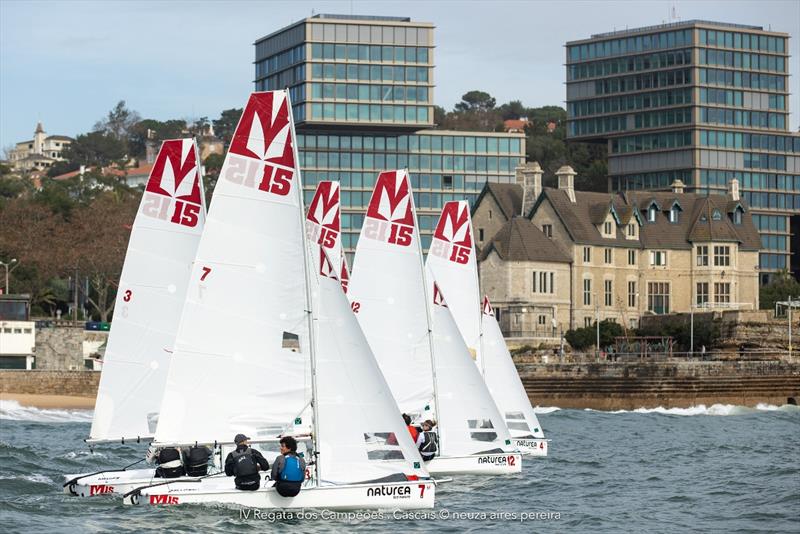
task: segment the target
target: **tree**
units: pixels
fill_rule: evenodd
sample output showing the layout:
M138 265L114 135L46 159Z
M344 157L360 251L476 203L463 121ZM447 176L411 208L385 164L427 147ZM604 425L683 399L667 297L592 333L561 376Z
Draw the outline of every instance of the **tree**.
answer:
M462 95L462 101L455 105L455 111L487 111L494 108L497 101L487 93L479 90L473 90Z
M103 132L112 136L118 140L126 143L135 124L139 122L140 118L139 114L135 111L128 109L124 100L120 100L115 107L111 110L105 118L97 122L94 127L95 131Z
M576 350L584 350L597 344L597 324L596 322L589 326L567 331L564 336L567 342ZM600 347L608 347L614 345L616 337L621 337L624 333L622 326L615 322L608 319L600 321Z
M789 297L800 298L800 283L788 271L781 271L772 277L771 281L760 288L759 300L761 309L774 309L776 302L788 300Z
M213 153L207 156L203 163L204 169L203 182L206 201L206 205L210 207L211 198L221 169L224 162L224 158L223 154Z
M72 165L98 166L103 167L124 159L127 152L126 143L112 135L104 132L96 131L86 134L78 135L74 142L65 149L63 156Z
M243 110L242 108L232 108L221 112L220 118L213 121L216 136L224 141L226 147L229 145L236 127L237 126Z
M522 102L518 100L515 100L501 106L499 110L501 114L502 120L517 119L527 116L527 109L523 106Z

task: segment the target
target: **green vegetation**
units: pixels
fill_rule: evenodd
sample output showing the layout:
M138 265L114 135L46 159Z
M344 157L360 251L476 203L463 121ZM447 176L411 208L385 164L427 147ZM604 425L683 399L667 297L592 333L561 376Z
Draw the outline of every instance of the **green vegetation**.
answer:
M800 299L800 283L789 272L783 271L773 276L769 284L765 285L760 288L760 296L759 300L761 309L775 309L775 302L785 301L792 297L795 299Z

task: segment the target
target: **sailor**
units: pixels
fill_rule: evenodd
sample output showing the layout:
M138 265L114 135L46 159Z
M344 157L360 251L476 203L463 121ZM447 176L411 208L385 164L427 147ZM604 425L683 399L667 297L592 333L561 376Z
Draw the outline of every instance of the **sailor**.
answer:
M297 442L293 437L287 436L280 439L280 454L275 460L273 464L271 475L272 480L275 481L275 488L279 495L286 497L295 497L300 491L302 483L305 478L306 463L304 459L297 454Z
M411 417L407 414L402 414L403 419L412 438L412 441L416 443L419 435L419 431L417 427L413 426Z
M417 438L416 443L423 461L430 461L438 452L438 434L433 429L436 425L435 421L427 420L422 423L422 429Z
M160 478L177 478L185 475L184 467L181 461L181 456L179 450L175 448L156 448L151 445L148 449L146 456L147 463L157 465L155 472L155 477Z
M185 471L187 476L194 477L198 477L207 475L208 469L208 462L212 452L210 448L205 446L193 446L195 447L184 448L182 452L183 454Z
M236 446L236 450L232 452L226 457L225 466L225 472L227 476L235 476L234 481L237 489L244 490L254 491L258 489L260 485L260 477L258 473L259 469L265 471L269 469L269 464L259 451L250 447L249 438L243 434L237 434L234 439Z

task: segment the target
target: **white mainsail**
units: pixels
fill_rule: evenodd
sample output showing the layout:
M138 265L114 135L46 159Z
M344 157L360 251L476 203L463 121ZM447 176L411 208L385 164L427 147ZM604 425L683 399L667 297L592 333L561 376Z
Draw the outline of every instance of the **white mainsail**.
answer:
M157 444L206 443L231 440L236 433L245 433L254 438L273 437L285 430L308 405L311 391L310 354L305 268L304 235L300 180L296 163L288 95L286 91L252 93L235 132L218 181L189 284L186 304L180 323L155 438Z
M384 479L405 479L409 476L424 477L429 476L407 429L400 416L400 412L338 281L334 261L329 259L323 247L318 247L320 255L318 296L316 362L317 387L316 398L316 415L318 419L319 438L317 443L320 453L319 461L320 479L322 483L344 484Z
M164 390L168 369L191 271L206 218L203 187L196 144L192 138L163 141L152 169L132 228L115 304L115 312L105 354L89 441L135 440L153 436Z
M358 242L348 292L353 310L394 396L400 409L408 413L421 413L432 402L434 391L424 274L422 267L422 256L414 209L414 202L406 170L380 172L371 198Z
M535 438L544 438L544 434L522 383L515 365L507 347L488 297L484 297L482 313L483 346L486 369L484 376L487 385L498 406L504 413L507 425L513 438L523 438L531 436Z

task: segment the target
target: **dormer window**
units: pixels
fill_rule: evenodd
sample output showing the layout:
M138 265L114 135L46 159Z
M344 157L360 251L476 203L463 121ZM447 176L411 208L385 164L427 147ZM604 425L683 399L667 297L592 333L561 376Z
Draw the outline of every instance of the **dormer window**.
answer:
M679 210L677 206L674 206L670 209L669 214L669 220L671 223L675 223L679 222Z
M611 222L608 221L604 223L604 235L609 236L613 235L612 234L613 227Z
M648 209L648 222L654 223L656 220L657 213L657 209L655 205L651 205Z
M722 217L721 213L718 209L714 209L712 213L712 219L716 221L718 221L722 219Z
M630 237L635 237L636 235L636 227L634 223L629 223L627 226L627 235Z
M737 206L734 211L733 214L733 220L734 224L739 225L743 224L742 223L743 215L743 210L741 206Z

